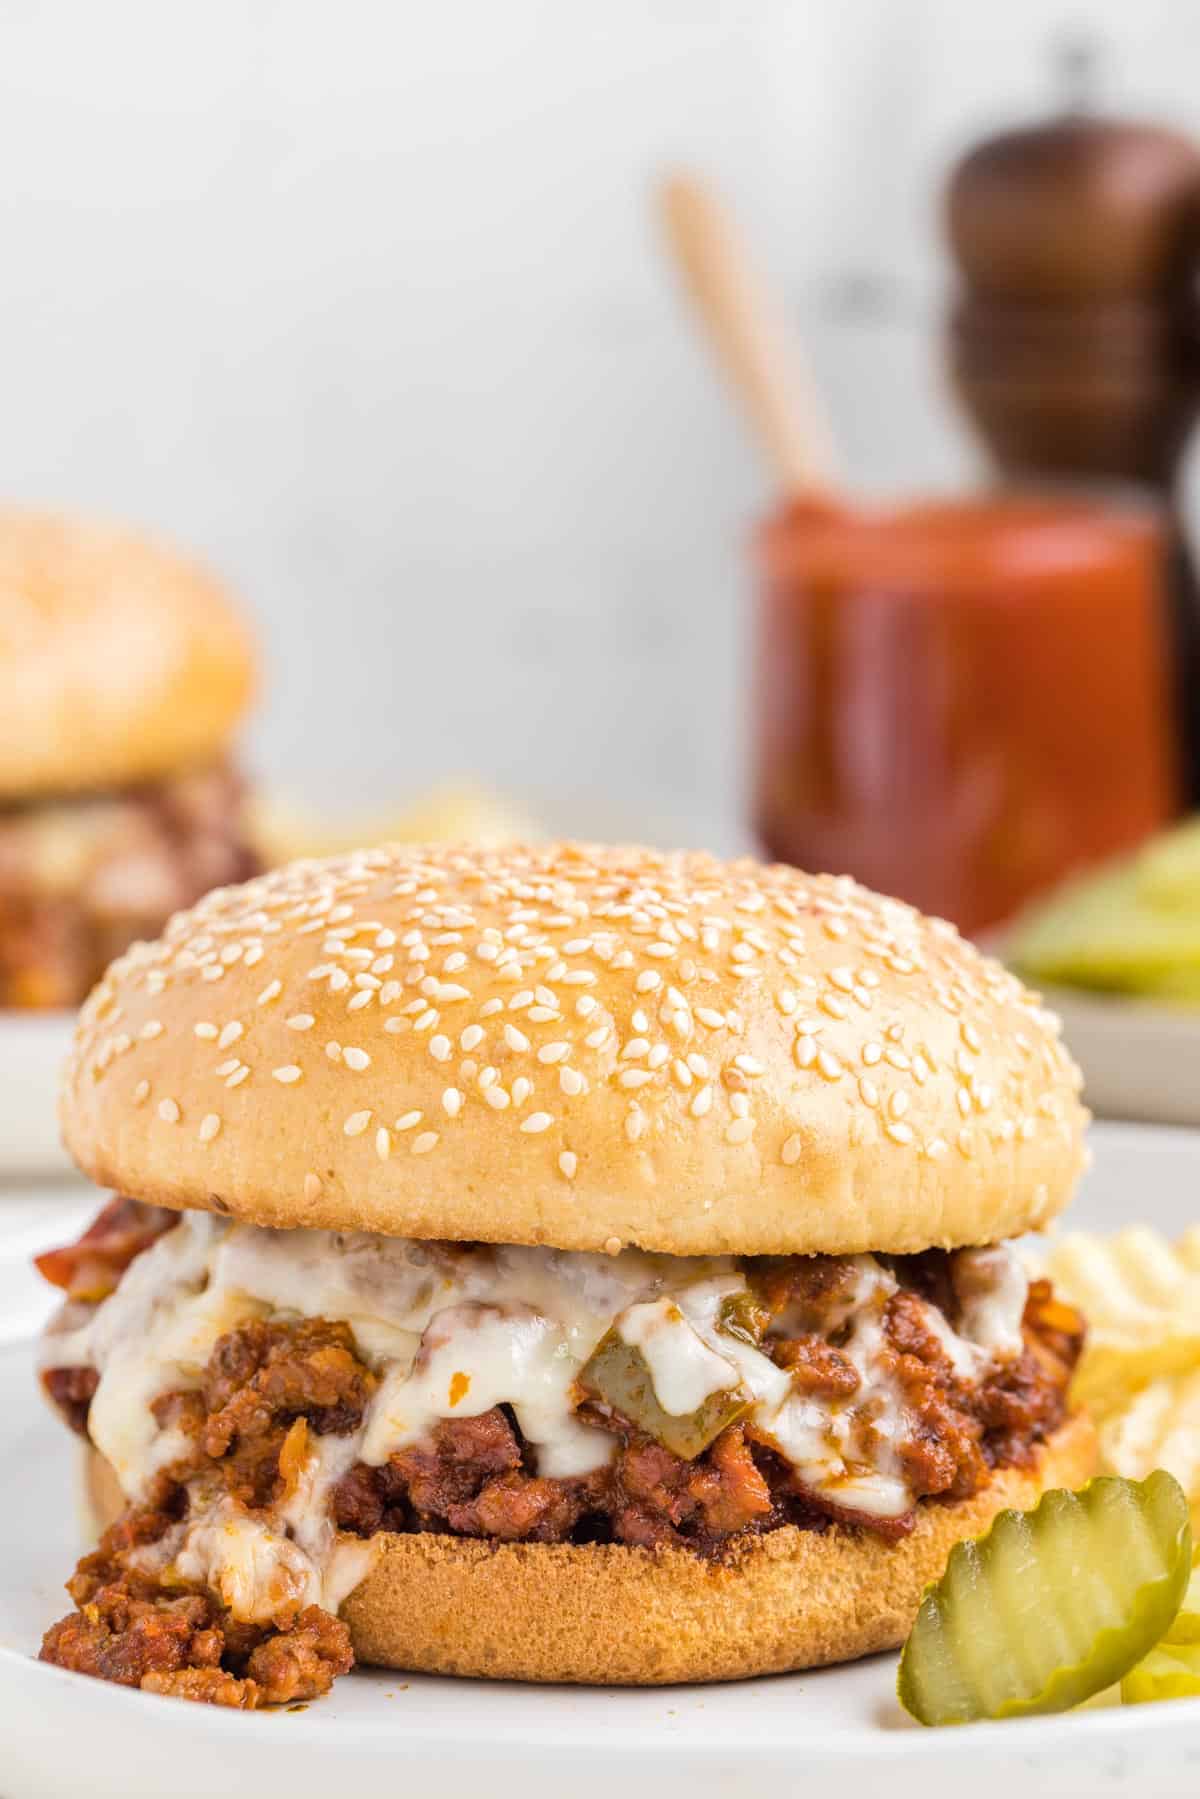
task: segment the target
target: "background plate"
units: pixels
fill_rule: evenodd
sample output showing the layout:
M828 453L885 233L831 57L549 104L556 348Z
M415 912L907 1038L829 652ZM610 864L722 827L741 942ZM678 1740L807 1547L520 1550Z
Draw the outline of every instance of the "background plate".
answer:
M1065 1039L1084 1073L1086 1100L1098 1115L1169 1124L1200 1126L1200 1012L1050 986L1042 990L1047 1003L1062 1019Z
M61 1177L73 1169L60 1142L56 1111L59 1073L71 1041L76 1015L67 1012L27 1013L0 1010L0 1179L52 1174Z
M1195 1794L1200 1783L1200 1700L942 1731L924 1731L904 1718L893 1697L895 1657L882 1655L846 1668L720 1686L639 1691L541 1688L363 1672L341 1681L331 1697L297 1713L233 1714L142 1696L46 1668L30 1659L44 1626L65 1609L60 1587L79 1546L72 1493L75 1446L35 1394L28 1344L0 1351L0 1675L0 1792L4 1799L212 1799L215 1794L321 1799L368 1785L381 1792L427 1791L442 1799L519 1791L523 1799L613 1799L614 1792L653 1793L655 1799L745 1799L750 1793L851 1794L855 1783L900 1799L1007 1799L1136 1793L1166 1799ZM1072 1221L1107 1228L1138 1217L1176 1232L1200 1213L1200 1134L1100 1126L1093 1135L1097 1158ZM48 1239L56 1235L57 1212L43 1214Z

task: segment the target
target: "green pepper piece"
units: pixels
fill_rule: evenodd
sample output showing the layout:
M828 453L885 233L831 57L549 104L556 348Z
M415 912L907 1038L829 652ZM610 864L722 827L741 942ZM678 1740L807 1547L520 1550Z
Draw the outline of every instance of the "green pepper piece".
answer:
M770 1314L754 1297L750 1290L729 1295L721 1301L717 1318L717 1329L756 1349L760 1346Z
M1141 1483L1111 1476L1093 1480L1077 1494L1052 1489L1031 1512L1002 1511L981 1538L954 1546L942 1578L927 1589L900 1661L897 1691L903 1707L924 1724L947 1724L1066 1710L1123 1678L1161 1638L1179 1609L1191 1567L1191 1531L1188 1501L1174 1478L1159 1469Z
M742 1384L712 1394L690 1414L676 1415L668 1412L659 1404L648 1364L639 1349L624 1342L615 1329L608 1330L578 1377L579 1385L674 1454L690 1461L702 1453L728 1425L744 1414L753 1401Z

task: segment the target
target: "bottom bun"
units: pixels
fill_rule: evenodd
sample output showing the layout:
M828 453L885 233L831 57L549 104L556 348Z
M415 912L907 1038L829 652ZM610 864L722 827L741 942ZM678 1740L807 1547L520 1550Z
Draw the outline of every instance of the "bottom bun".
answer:
M954 1542L981 1533L1001 1508L1029 1508L1048 1487L1078 1487L1094 1472L1097 1439L1087 1414L1076 1414L1047 1442L1032 1469L1003 1469L969 1501L921 1504L913 1533L897 1542L836 1524L823 1533L787 1526L750 1539L719 1563L676 1548L656 1551L617 1545L500 1544L433 1533L379 1534L374 1567L342 1607L358 1660L401 1670L542 1682L645 1685L737 1679L846 1661L900 1645L909 1631L925 1586L940 1575ZM98 1522L109 1522L123 1507L111 1469L93 1452L87 1472L89 1502Z

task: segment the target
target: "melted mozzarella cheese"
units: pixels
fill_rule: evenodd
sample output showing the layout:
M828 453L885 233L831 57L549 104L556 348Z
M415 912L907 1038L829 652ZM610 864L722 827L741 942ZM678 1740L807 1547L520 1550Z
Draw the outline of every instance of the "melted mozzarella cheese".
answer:
M649 1372L657 1401L664 1411L675 1416L686 1416L698 1410L709 1398L738 1385L738 1372L729 1359L707 1345L674 1298L666 1297L629 1306L620 1316L616 1328L622 1341L640 1352Z
M962 1335L974 1345L998 1359L1009 1359L1021 1353L1023 1342L1021 1324L1028 1296L1029 1278L1023 1262L1002 1244L993 1247L960 1251L951 1260L952 1279L962 1308Z
M183 1439L157 1423L149 1407L161 1393L198 1384L216 1338L251 1316L318 1316L347 1323L379 1381L359 1431L317 1439L294 1492L270 1523L246 1519L236 1509L200 1506L171 1550L181 1568L197 1569L242 1609L274 1604L275 1580L302 1596L340 1591L362 1566L362 1549L339 1544L327 1513L331 1486L358 1460L380 1466L394 1451L425 1439L438 1422L511 1406L541 1475L580 1476L604 1465L617 1451L613 1436L579 1422L575 1380L610 1328L644 1356L660 1406L683 1417L717 1393L741 1385L753 1400L745 1422L795 1468L800 1485L844 1508L880 1518L899 1516L913 1504L898 1452L909 1423L884 1330L885 1311L898 1283L871 1255L850 1258L853 1274L827 1321L859 1379L856 1392L839 1398L805 1392L760 1347L721 1328L722 1306L748 1289L732 1258L673 1258L628 1250L615 1257L523 1247L424 1243L360 1233L277 1232L189 1213L128 1268L117 1289L82 1327L46 1338L43 1364L93 1366L100 1375L88 1427L131 1499L143 1495L153 1475L183 1452ZM978 1378L993 1359L1019 1350L1026 1281L1015 1256L1003 1248L961 1253L950 1262L962 1313L957 1332L934 1306L925 1304L926 1321L961 1378Z

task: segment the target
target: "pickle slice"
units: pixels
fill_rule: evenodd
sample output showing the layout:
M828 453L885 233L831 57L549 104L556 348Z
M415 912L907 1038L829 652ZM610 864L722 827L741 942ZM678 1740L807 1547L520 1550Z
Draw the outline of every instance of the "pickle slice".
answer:
M946 1724L1066 1710L1119 1680L1160 1640L1179 1608L1191 1567L1191 1533L1188 1501L1174 1478L1160 1469L1140 1483L1113 1476L1094 1479L1078 1493L1049 1490L1031 1512L1002 1511L982 1537L955 1545L942 1578L927 1589L900 1661L897 1691L902 1705L924 1725Z
M713 1393L691 1413L677 1415L667 1412L659 1403L648 1364L638 1347L625 1343L615 1329L608 1330L578 1377L579 1385L673 1453L689 1461L701 1454L728 1425L744 1414L753 1402L742 1384Z
M1121 1696L1123 1704L1137 1704L1169 1699L1200 1696L1200 1644L1164 1644L1153 1650L1124 1677L1121 1683Z

